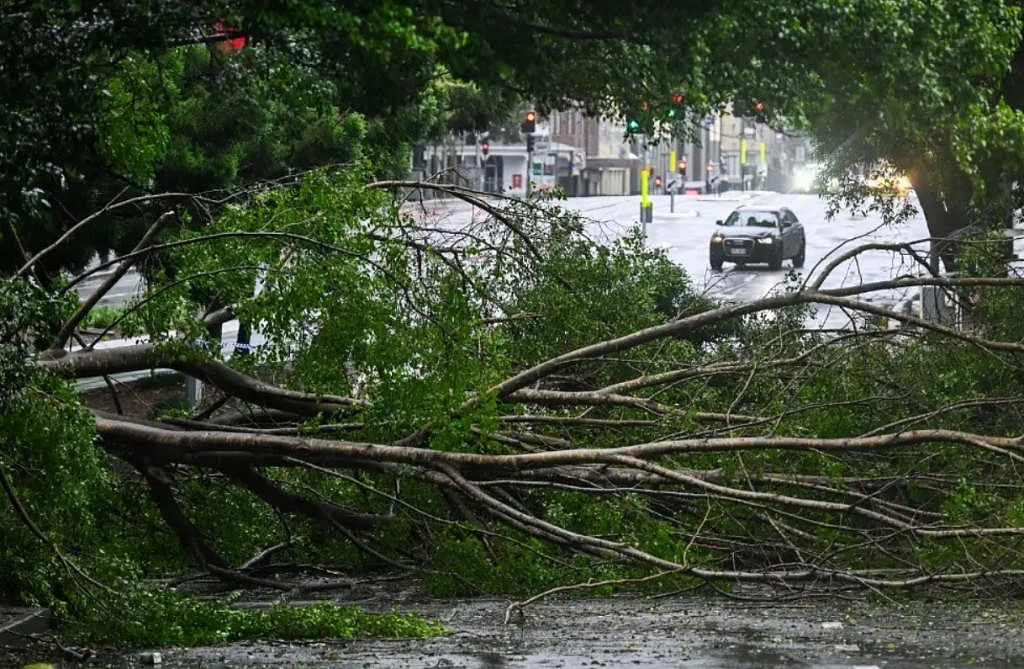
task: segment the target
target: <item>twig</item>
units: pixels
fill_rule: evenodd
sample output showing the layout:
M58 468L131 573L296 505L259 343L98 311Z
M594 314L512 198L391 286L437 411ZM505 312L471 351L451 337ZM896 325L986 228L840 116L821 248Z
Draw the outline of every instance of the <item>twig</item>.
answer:
M648 582L681 573L686 567L682 567L678 569L662 571L645 577L634 578L612 579L596 582L592 580L582 583L556 587L533 596L524 601L511 603L507 608L504 619L504 624L509 625L512 614L539 600L561 592L586 590L610 586L634 585Z

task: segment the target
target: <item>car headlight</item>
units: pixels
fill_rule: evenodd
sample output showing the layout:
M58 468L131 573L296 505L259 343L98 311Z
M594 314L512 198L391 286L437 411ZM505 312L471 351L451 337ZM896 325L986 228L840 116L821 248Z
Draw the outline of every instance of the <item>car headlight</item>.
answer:
M757 239L758 244L769 245L775 243L775 237L762 237Z
M713 235L711 239L711 243L714 244L720 244L724 241L724 237L720 235Z

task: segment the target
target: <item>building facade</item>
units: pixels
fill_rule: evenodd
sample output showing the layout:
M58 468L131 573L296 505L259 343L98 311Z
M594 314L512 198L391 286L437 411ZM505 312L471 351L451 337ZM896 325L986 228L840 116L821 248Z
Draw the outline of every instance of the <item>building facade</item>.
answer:
M537 120L533 153L528 155L526 142L490 142L481 137L458 137L434 146L419 147L413 157L413 173L418 178L443 176L445 180L488 192L523 196L529 183L532 191L560 187L570 196L626 195L639 193L642 170L647 167L652 193L662 192L675 181L677 192L717 192L723 190L760 190L789 191L795 172L812 159L809 140L770 127L751 118L735 117L726 111L695 120L691 138L650 141L642 135L627 135L624 124L588 116L579 108L553 112ZM685 164L685 175L680 173L681 164Z

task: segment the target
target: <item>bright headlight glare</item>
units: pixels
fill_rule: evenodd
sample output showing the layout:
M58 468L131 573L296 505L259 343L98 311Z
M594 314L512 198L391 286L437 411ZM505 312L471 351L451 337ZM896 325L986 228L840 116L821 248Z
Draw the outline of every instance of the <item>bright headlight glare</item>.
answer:
M775 240L773 237L762 237L757 240L759 244L763 244L768 245L773 244Z
M717 243L722 243L724 238L720 235L716 235L711 238L711 242L714 243L719 244Z

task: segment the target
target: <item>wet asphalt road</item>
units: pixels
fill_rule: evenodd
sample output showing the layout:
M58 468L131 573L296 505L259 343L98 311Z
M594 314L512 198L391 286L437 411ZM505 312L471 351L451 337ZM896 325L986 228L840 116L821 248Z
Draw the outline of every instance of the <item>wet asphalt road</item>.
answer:
M837 250L872 241L901 242L924 239L927 235L924 219L919 215L901 226L881 226L880 216L873 211L862 217L841 213L831 221L826 220L826 203L816 195L767 193L752 195L729 193L720 196L652 196L654 221L646 226L650 246L665 249L671 259L686 270L699 289L707 291L712 296L731 301L748 301L769 294L783 283L792 266L787 260L781 271L770 271L763 265L736 267L727 263L723 272L711 271L708 261L708 244L717 219L724 219L736 205L751 203L786 206L792 209L805 227L808 246L804 274L811 272L817 263ZM564 204L567 208L577 210L593 221L587 232L598 238L611 238L638 224L639 196L610 196L568 199ZM869 254L828 281L826 286L884 280L898 273L915 269L886 253ZM482 214L457 203L430 203L436 217L457 225ZM137 276L131 272L100 302L105 305L125 302L140 291ZM85 281L79 288L79 294L88 294L100 283L101 275Z
M847 210L828 220L826 202L817 195L764 192L748 193L731 192L716 196L652 196L653 220L645 228L649 246L665 250L670 259L685 269L698 291L727 302L745 302L764 297L784 288L791 271L806 279L838 254L869 242L897 243L923 240L916 248L926 251L927 226L920 213L899 225L883 225L879 212L853 215ZM709 242L717 220L724 219L737 205L754 204L790 207L804 225L807 242L806 261L803 269L795 270L787 260L781 270L773 271L763 264L737 266L727 263L722 271L713 271L709 264ZM596 239L612 239L639 224L639 196L568 198L563 206L580 212L591 221L586 232ZM903 257L880 251L871 251L842 266L823 283L826 288L886 280L902 274L919 274L922 268ZM457 227L483 214L459 202L431 204L430 219ZM918 299L917 292L893 291L864 298L897 308ZM849 320L841 312L819 310L812 319L815 324L831 327L845 326Z
M882 669L969 668L1005 669L1024 666L1024 613L1016 599L993 605L917 600L910 603L812 600L783 605L681 595L662 599L631 598L544 600L529 606L520 620L504 625L507 600L489 599L405 601L397 606L442 621L453 633L447 637L413 640L240 644L190 649L161 649L163 668L176 669L203 667L347 667L392 669L513 667L582 668L605 667L682 667L707 669L744 668ZM138 667L140 653L98 658L100 666ZM386 611L396 602L382 601L365 605Z

